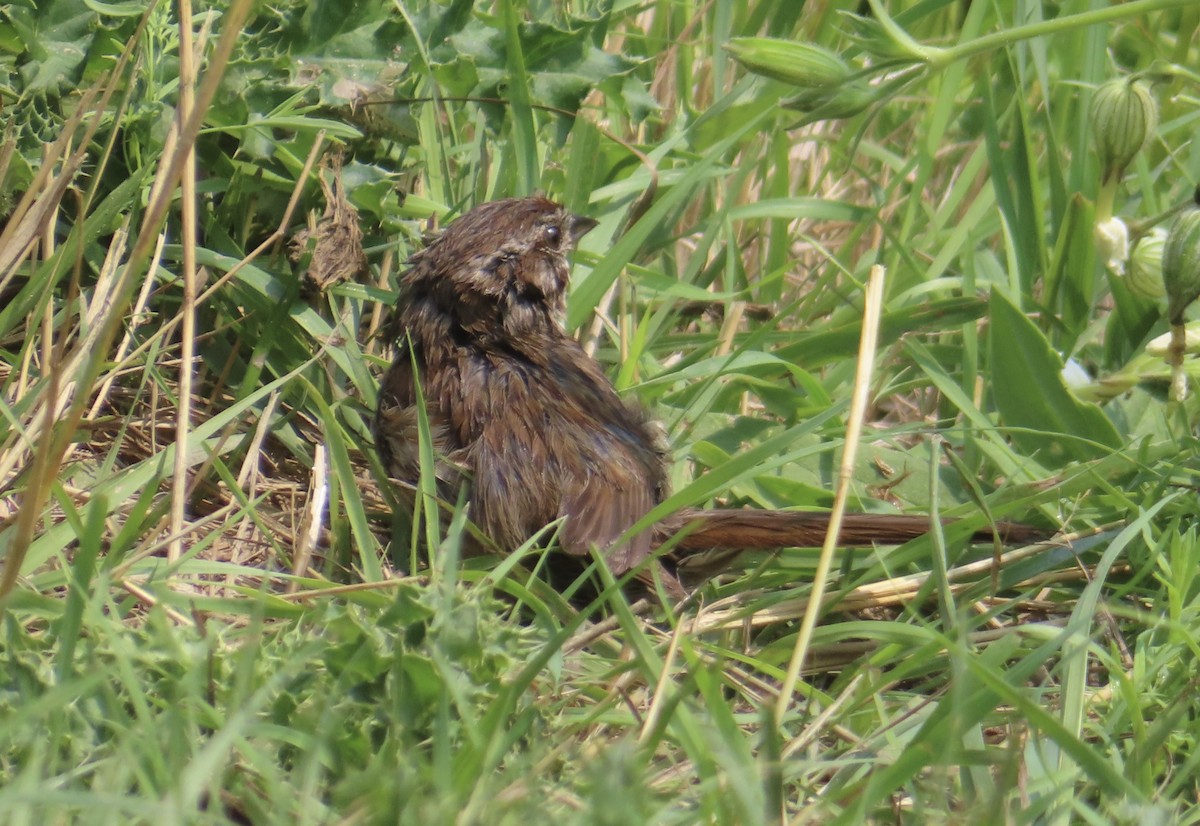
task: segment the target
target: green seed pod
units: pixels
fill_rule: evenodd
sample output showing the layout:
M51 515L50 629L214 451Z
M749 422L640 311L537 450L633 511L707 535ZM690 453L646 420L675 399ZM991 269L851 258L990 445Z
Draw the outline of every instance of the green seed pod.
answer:
M847 118L859 113L872 104L877 96L868 84L859 79L834 89L806 89L782 102L783 107L809 114L820 115L822 119Z
M1158 117L1157 103L1146 84L1140 81L1118 78L1105 83L1096 92L1090 105L1089 116L1094 141L1102 166L1102 182L1119 177L1155 131Z
M1163 252L1162 263L1163 280L1168 301L1168 321L1173 325L1182 324L1185 310L1200 294L1200 208L1192 206L1183 211L1176 219L1168 232Z
M1129 259L1127 282L1132 292L1149 299L1159 299L1165 295L1165 286L1163 280L1163 256L1167 234L1165 230L1156 227L1138 241Z
M753 73L804 88L814 89L834 87L846 81L851 74L851 69L838 55L819 46L776 38L754 37L732 38L724 47L735 59Z

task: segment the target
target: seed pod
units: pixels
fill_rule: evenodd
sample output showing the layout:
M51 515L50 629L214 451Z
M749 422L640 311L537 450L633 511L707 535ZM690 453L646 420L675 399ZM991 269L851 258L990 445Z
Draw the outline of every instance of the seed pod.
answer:
M1090 105L1089 116L1094 142L1102 165L1102 182L1119 177L1155 131L1158 117L1157 103L1146 84L1138 80L1117 78L1102 85L1096 92Z
M1146 298L1159 299L1165 295L1165 287L1163 281L1163 256L1167 234L1165 230L1156 227L1138 241L1129 259L1127 282L1132 292Z
M1200 207L1192 206L1183 211L1176 219L1168 232L1163 252L1162 263L1163 280L1168 302L1168 321L1173 325L1182 324L1185 310L1200 294Z
M735 59L753 73L804 88L813 89L835 87L847 80L851 74L851 69L838 55L820 46L776 38L754 37L732 38L724 47Z
M805 89L798 94L782 101L783 107L809 114L820 115L823 119L848 118L864 110L876 100L876 94L868 84L859 79L831 89Z

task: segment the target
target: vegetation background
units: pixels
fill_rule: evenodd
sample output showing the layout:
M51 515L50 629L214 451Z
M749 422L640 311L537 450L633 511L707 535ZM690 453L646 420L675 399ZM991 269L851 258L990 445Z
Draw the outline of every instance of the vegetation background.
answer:
M0 805L3 823L1193 823L1200 790L1195 402L1167 401L1167 366L1145 344L1166 330L1162 304L1106 267L1092 236L1101 177L1087 107L1106 79L1150 70L1161 119L1118 186L1115 207L1138 235L1190 200L1200 176L1197 5L1189 0L857 3L784 0L392 0L181 3L20 0L0 6L0 214ZM552 532L508 558L460 559L463 513L439 528L384 483L367 427L388 345L378 333L404 263L427 229L484 200L541 191L600 221L577 256L567 321L622 389L658 412L676 457L673 506L829 507L842 451L869 267L886 267L881 340L851 497L854 509L936 513L963 521L904 547L839 553L799 684L778 703L818 563L815 549L746 557L685 604L638 617L616 586L584 606L532 578ZM728 51L733 38L760 34L820 45L841 56L853 77L809 91L749 72ZM965 545L966 530L1003 517L1061 530L1075 541L1007 550Z

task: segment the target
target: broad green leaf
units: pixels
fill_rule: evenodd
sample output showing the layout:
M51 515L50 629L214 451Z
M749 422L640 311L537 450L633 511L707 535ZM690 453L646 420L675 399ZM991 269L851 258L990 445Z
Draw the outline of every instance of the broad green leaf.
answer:
M995 290L990 301L989 349L991 355L993 395L1004 424L1011 428L1013 439L1042 463L1051 466L1099 458L1121 447L1122 441L1113 424L1096 405L1081 401L1071 394L1062 377L1063 362L1040 330L999 290Z

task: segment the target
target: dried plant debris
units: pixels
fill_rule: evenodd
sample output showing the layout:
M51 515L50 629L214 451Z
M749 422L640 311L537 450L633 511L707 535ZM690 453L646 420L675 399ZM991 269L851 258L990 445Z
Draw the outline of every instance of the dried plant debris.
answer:
M332 285L345 281L358 279L367 272L367 262L362 243L362 233L355 208L348 201L342 177L342 160L340 155L334 155L327 167L322 168L319 179L326 201L326 207L323 215L293 237L290 249L291 259L298 264L306 264L301 280L301 291L306 297L321 294ZM327 179L327 170L333 180L332 189Z

